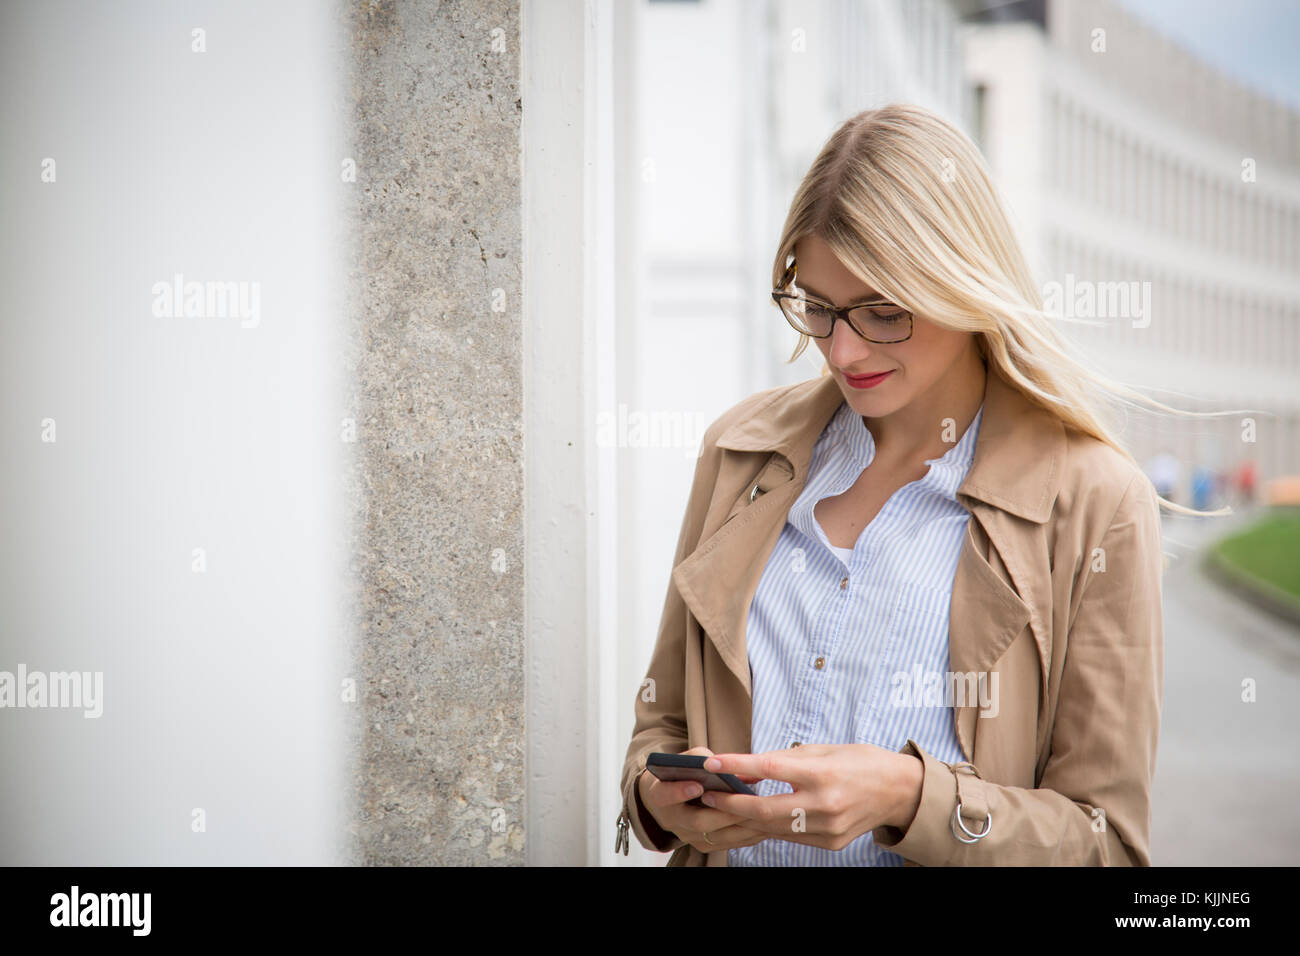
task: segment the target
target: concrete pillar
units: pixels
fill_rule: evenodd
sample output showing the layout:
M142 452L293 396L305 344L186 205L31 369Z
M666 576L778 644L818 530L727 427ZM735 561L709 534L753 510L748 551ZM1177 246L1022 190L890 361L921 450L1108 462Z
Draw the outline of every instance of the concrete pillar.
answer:
M351 47L350 106L356 225L354 336L356 468L353 478L358 619L353 669L358 689L354 737L352 864L512 865L524 863L524 634L521 287L520 10L511 0L450 4L378 0L345 5Z

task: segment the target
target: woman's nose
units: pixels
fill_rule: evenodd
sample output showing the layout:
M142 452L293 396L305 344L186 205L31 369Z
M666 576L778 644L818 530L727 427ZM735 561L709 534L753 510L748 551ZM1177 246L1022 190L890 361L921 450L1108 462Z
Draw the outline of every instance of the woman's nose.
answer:
M837 321L832 333L830 349L830 359L833 366L842 369L858 364L870 358L872 346L851 328L847 321Z

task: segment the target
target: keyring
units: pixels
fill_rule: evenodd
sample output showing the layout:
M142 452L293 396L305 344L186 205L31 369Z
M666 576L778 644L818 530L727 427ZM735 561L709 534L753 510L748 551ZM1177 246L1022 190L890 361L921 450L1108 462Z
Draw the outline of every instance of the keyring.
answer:
M757 482L751 492L750 499L749 498L751 504L754 501L757 495L759 489L759 485Z
M710 845L714 845L712 841L709 836L708 831L704 831L704 836L705 842Z
M986 811L986 819L982 833L973 833L966 828L961 818L961 804L959 800L954 808L953 815L950 825L955 838L966 844L972 844L987 836L991 829L991 811ZM968 836L964 837L956 831L958 827Z

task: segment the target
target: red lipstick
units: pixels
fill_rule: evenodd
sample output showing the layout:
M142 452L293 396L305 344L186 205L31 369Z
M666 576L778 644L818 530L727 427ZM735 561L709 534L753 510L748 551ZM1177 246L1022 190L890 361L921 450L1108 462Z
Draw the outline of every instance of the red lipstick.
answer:
M851 387L859 389L866 389L875 387L886 379L891 374L893 370L873 375L855 376L844 375L845 380Z

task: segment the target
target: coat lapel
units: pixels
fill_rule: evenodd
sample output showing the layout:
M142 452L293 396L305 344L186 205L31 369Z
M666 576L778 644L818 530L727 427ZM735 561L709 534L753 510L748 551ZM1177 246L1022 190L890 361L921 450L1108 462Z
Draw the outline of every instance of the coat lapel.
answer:
M1047 545L1028 548L1026 535L1041 535L1059 488L1065 445L1064 426L1048 411L1034 405L989 365L981 426L971 468L955 494L971 513L953 585L949 638L949 668L954 671L986 671L1027 624L1032 628L1045 687L1050 650L1050 624L1037 609L1051 606ZM752 694L745 638L747 613L767 559L805 482L814 444L844 398L834 377L826 375L782 391L746 419L725 430L715 442L720 449L772 453L758 475L759 494L749 502L749 483L723 523L672 571L672 579L697 622L748 696ZM978 702L953 709L959 740L968 760L972 758ZM1007 580L993 567L992 551L1011 579Z
M747 485L724 523L672 571L672 578L689 609L749 696L752 692L744 634L748 609L768 557L783 527L789 510L802 490L816 440L844 399L830 375L800 383L722 433L716 441L717 447L734 451L773 453L756 480L760 493L750 502L751 483Z
M1067 444L1064 424L1051 412L1031 402L990 365L986 378L985 411L971 468L955 495L972 514L956 572L950 614L949 667L953 672L987 672L1028 623L1039 659L1041 687L1047 688L1052 636L1050 615L1043 610L1052 607L1050 549L1046 527L1060 488ZM973 761L977 704L954 708L957 734L966 759ZM1040 694L1040 727L1045 713L1047 694ZM992 566L995 557L1005 574Z

